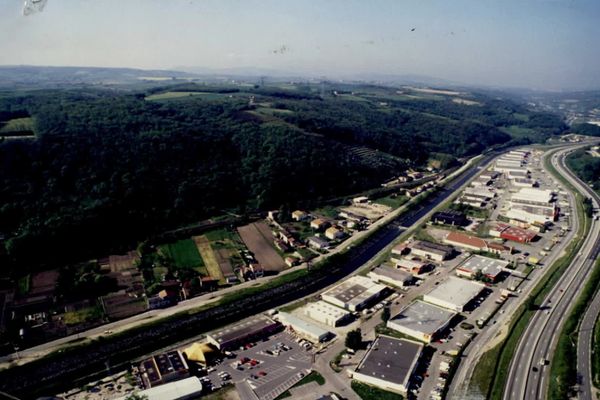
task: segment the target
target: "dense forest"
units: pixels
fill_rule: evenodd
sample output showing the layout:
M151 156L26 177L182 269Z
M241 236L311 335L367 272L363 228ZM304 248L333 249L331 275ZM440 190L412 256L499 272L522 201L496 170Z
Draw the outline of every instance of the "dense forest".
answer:
M313 204L330 197L351 194L373 187L411 167L424 166L432 156L447 160L477 154L491 146L510 143L514 138L500 128L521 125L536 135L518 138L521 142L540 141L565 129L561 120L551 115L532 113L515 103L475 96L478 105L465 105L435 96L402 96L387 88L363 87L360 94L337 95L333 90L301 85L291 88L247 86L222 88L191 84L140 90L73 88L0 92L0 124L9 124L12 119L30 120L36 139L4 140L0 143L0 235L3 239L2 275L69 263L129 249L153 233L228 212L242 213L276 207Z

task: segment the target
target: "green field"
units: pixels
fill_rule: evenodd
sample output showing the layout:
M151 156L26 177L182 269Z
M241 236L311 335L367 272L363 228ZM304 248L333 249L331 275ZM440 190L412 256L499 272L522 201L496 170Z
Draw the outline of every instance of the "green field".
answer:
M28 133L33 135L34 131L34 123L33 118L29 117L21 118L12 119L3 123L0 126L0 134L21 134Z
M500 130L503 131L508 134L515 138L527 137L528 136L533 136L537 134L535 130L529 128L525 128L514 125L512 125L508 127L501 127Z
M393 209L397 209L408 201L408 198L405 196L397 196L395 197L387 196L374 200L372 200L376 203L391 207Z
M203 269L204 263L197 249L197 247L193 240L189 239L185 239L177 242L161 246L161 250L171 257L178 268L185 269Z

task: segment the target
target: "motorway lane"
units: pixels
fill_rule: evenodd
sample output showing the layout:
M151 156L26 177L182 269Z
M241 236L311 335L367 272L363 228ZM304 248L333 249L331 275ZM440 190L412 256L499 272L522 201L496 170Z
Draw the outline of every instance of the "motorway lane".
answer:
M559 336L561 328L568 315L568 310L572 305L583 287L589 272L589 264L587 254L595 249L600 226L595 222L579 254L569 269L569 276L567 281L562 281L554 287L544 301L542 309L534 315L520 341L513 358L505 388L504 399L536 399L545 398L550 367L539 365L542 358L546 359L550 358ZM552 159L553 166L580 191L585 192L586 188L577 182L574 177L567 172L562 161L564 154L571 150L561 150ZM536 373L532 370L535 365L540 371ZM550 307L547 311L544 307Z

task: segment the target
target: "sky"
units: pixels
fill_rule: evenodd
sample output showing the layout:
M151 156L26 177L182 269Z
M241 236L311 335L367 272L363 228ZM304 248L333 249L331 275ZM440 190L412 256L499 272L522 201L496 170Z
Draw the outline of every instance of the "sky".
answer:
M422 75L473 85L546 89L600 89L600 0L303 0L49 0L42 12L27 16L21 14L23 0L0 0L0 65L37 65L127 67L150 69L172 69L182 67L201 67L213 69L255 67L336 79L370 74L391 75Z

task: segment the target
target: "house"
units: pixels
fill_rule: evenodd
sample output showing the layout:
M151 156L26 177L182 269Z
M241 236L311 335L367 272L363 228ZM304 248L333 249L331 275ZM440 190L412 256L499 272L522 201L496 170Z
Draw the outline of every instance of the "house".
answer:
M303 221L309 218L309 214L301 210L296 210L292 212L292 219L296 221Z
M325 232L325 235L328 239L333 240L337 240L342 238L346 235L345 234L340 228L336 226L331 226L333 227L329 227Z
M321 218L317 218L310 222L310 227L318 231L325 229L331 225L328 221Z
M307 239L308 243L309 246L314 248L320 250L328 249L330 246L329 242L326 240L316 236L312 236Z
M288 256L289 257L285 257L285 264L291 267L298 265L299 261L297 258Z

